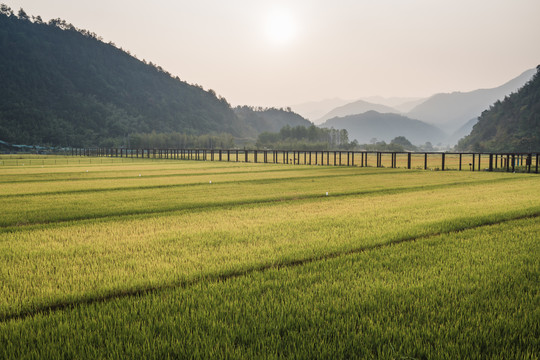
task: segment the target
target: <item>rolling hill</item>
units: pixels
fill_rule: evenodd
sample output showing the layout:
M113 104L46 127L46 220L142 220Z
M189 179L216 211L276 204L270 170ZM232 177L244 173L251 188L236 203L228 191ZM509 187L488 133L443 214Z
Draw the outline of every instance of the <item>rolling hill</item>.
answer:
M350 140L355 139L360 143L368 143L374 138L388 142L392 139L398 136L404 136L414 144L423 144L427 142L437 143L443 140L447 135L436 127L432 125L397 114L384 114L373 111L369 111L362 114L345 116L346 117L336 117L328 120L320 126L325 127L343 128L348 131Z

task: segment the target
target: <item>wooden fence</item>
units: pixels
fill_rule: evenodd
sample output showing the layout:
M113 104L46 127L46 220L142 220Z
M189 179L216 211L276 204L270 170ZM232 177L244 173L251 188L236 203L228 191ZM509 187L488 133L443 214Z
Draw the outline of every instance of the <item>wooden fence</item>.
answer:
M89 156L130 158L165 159L262 163L305 165L339 166L379 167L435 170L446 171L444 170L495 171L538 173L539 169L539 153L461 153L439 152L389 152L355 151L263 150L253 150L231 149L224 150L208 149L136 149L114 148L73 148L70 154L74 156Z

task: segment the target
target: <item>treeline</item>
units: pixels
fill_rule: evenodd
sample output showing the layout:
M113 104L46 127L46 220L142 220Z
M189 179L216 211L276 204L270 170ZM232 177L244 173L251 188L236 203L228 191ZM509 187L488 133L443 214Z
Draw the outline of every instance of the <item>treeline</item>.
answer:
M231 149L235 147L235 144L233 136L225 133L216 135L190 135L176 132L170 133L159 133L153 132L151 133L139 133L133 134L126 138L123 145L125 147L144 149L159 148L164 149L168 148L183 149L189 148L210 149Z
M363 144L359 146L362 150L371 151L403 152L426 151L426 152L435 151L435 149L430 141L418 146L411 143L406 137L402 136L397 136L388 143L384 141L377 141L373 138L373 142L369 144Z
M261 149L265 148L270 149L297 150L320 150L343 149L351 149L357 146L357 141L349 142L347 130L343 129L338 130L331 128L319 128L313 124L309 127L303 126L296 126L292 127L288 125L281 128L279 132L264 132L259 135L256 143L256 147Z
M349 141L347 129L320 128L314 125L308 127L302 126L293 127L289 126L284 127L278 132L265 132L259 135L256 144L256 148L263 149L306 150L341 150L382 151L394 152L417 151L433 151L435 150L431 143L427 142L423 145L417 146L411 143L408 139L403 136L397 136L388 143L374 139L371 144L359 144L357 140Z

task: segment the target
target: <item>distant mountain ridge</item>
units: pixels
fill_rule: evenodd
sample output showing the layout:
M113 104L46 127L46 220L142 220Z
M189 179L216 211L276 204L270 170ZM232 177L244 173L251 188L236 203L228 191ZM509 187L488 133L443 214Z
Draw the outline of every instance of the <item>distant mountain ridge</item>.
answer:
M386 98L374 96L341 105L333 109L319 119L313 122L322 123L334 117L344 117L349 115L362 114L372 110L381 113L389 113L400 114L410 119L415 119L437 127L448 134L440 140L444 143L452 146L456 144L459 139L469 133L480 114L496 101L516 91L528 81L529 81L535 72L533 68L513 79L498 87L490 89L480 89L469 92L439 93L425 99L417 98Z
M405 115L410 118L417 119L437 126L449 133L453 133L470 120L477 117L492 104L517 90L530 80L536 71L535 69L531 69L524 72L517 77L498 87L489 89L481 89L469 92L442 93L434 95L414 108Z
M400 112L391 107L379 104L371 103L367 101L362 100L358 100L336 108L332 110L319 119L318 118L317 123L323 123L326 121L335 117L342 117L350 115L361 114L365 113L369 111L375 111L379 113L398 113Z
M379 96L371 96L362 98L360 99L372 103L379 104L387 106L396 110L402 113L405 113L409 111L417 105L426 100L426 98L412 97L388 97L390 98Z
M294 105L291 105L291 108L296 112L305 118L313 122L315 122L331 110L335 108L346 104L351 101L338 98L333 98L331 99L323 99L325 100L307 102Z
M358 140L359 143L368 143L374 138L388 142L394 138L400 136L404 136L414 144L423 144L427 142L437 143L443 140L447 135L435 126L397 114L384 113L379 113L375 111L369 111L362 114L350 115L343 117L336 117L328 120L320 126L323 127L331 127L348 130L349 138Z

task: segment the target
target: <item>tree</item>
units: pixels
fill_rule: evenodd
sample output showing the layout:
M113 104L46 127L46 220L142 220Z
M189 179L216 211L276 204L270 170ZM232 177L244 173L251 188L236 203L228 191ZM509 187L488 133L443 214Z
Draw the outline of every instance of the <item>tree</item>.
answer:
M433 151L434 149L432 143L428 141L428 142L425 143L421 148L426 151Z
M8 17L13 16L13 12L11 8L4 4L0 4L0 14L2 14L8 16Z
M398 136L391 140L391 143L400 144L406 146L411 146L412 144L410 141L403 136Z
M18 17L19 19L29 21L29 17L26 13L21 7L18 13Z
M340 130L339 131L339 145L344 145L348 144L349 140L348 137L348 132L346 129L342 129Z

